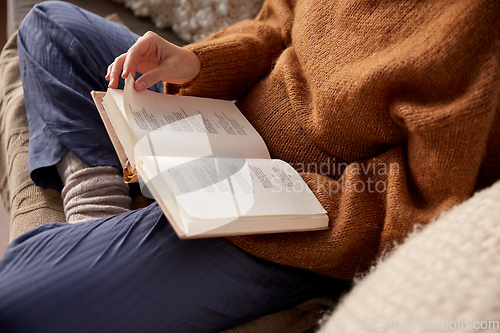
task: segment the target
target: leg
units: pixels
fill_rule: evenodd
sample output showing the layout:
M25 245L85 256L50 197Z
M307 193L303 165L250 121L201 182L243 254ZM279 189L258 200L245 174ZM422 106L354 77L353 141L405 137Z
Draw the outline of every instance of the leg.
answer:
M61 190L63 185L54 166L67 152L71 151L88 166L106 165L120 167L114 150L90 96L90 90L106 90L107 84L104 78L108 65L120 54L126 52L138 37L125 27L102 18L68 3L56 1L50 1L36 5L28 14L19 28L18 43L20 65L30 132L29 164L31 177L37 185Z
M0 263L0 332L212 332L229 327L314 296L314 290L317 280L308 272L292 270L285 267L257 260L222 238L187 240L179 240L155 203L146 208L104 219L77 224L48 224L33 230L15 240Z

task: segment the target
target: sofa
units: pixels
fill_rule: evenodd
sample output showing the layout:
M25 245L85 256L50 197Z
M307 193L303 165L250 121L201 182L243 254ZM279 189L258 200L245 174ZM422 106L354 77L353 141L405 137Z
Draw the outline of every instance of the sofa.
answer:
M441 331L481 331L500 332L500 182L476 194L465 202L453 208L425 227L417 227L411 235L390 254L382 258L370 271L354 280L354 288L333 288L338 293L315 298L297 305L224 331L230 332L359 332L376 330L393 331L409 330L419 332L430 330ZM10 217L10 234L11 240L29 230L47 222L65 222L60 193L53 190L36 187L28 176L28 129L24 106L22 86L20 81L15 32L0 54L0 187L3 202ZM8 13L11 20L19 20L20 16L10 6ZM9 1L9 5L19 5L24 2Z

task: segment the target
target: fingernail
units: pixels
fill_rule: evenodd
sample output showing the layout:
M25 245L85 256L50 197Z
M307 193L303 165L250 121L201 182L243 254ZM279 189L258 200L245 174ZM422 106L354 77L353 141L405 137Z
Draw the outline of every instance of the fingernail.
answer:
M137 88L138 88L137 90L141 91L145 89L146 88L146 84L142 81L138 82L137 83Z

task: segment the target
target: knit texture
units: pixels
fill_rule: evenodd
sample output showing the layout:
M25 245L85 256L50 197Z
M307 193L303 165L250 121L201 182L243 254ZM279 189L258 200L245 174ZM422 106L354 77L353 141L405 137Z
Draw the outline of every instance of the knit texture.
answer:
M325 231L234 237L228 239L251 254L279 263L299 267L340 279L352 279L357 273L366 271L378 256L403 239L418 224L426 224L440 213L465 200L476 190L490 185L500 177L500 123L498 113L500 10L498 2L489 0L381 1L376 2L312 0L296 1L268 0L255 20L247 20L213 34L199 43L187 46L197 54L201 62L201 72L194 82L185 86L166 85L166 92L238 100L238 106L263 137L273 158L283 159L297 169L328 212L331 227Z
M493 186L479 193L463 204L444 214L435 222L409 237L389 258L379 263L376 269L359 282L340 304L320 332L369 332L377 329L393 332L409 331L414 332L498 332L500 328L500 194L500 181Z
M28 170L28 159L29 139L28 124L24 102L24 97L19 68L16 33L7 42L0 55L0 176L0 185L3 203L10 218L10 241L25 232L48 222L65 222L60 193L54 190L37 187L30 178Z
M65 215L67 223L77 223L99 218L106 217L126 212L130 210L132 198L129 195L129 189L128 185L124 183L123 179L118 169L108 166L104 166L88 167L77 157L73 153L69 152L56 165L59 174L64 185L61 194L63 201Z
M158 28L164 28L171 27L174 32L185 42L195 42L204 38L223 27L227 27L245 19L254 18L257 14L262 6L263 0L113 0L116 2L121 3L132 10L136 16L145 17L150 17Z
M23 92L20 75L16 41L17 34L13 34L0 55L0 123L1 129L0 142L2 149L0 149L0 188L4 205L9 213L11 222L10 235L10 241L26 232L45 223L58 222L66 222L60 192L54 190L37 187L30 178L28 170L28 153L29 139L27 118L24 105ZM251 321L223 331L225 333L259 333L271 330L277 333L304 332L315 325L327 310L333 306L335 302L331 298L325 297L317 297L290 308L255 319ZM146 206L151 203L144 197L136 196L132 203L132 209ZM114 17L115 23L118 17Z
M336 304L330 297L317 297L285 310L267 315L229 329L217 333L261 333L265 332L280 333L295 333L314 332L317 326L318 321Z

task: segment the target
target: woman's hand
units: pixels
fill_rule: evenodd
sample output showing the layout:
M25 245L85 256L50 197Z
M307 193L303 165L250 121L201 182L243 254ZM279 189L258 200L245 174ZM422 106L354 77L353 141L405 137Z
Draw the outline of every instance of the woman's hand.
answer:
M120 74L125 79L130 73L134 78L137 71L144 74L135 82L135 90L141 91L153 85L159 81L163 81L176 84L182 84L190 82L198 75L201 66L198 58L194 52L175 45L165 40L153 32L149 31L137 40L135 44L125 53L117 57L112 64L109 65L106 78L109 82L109 88L117 88Z

